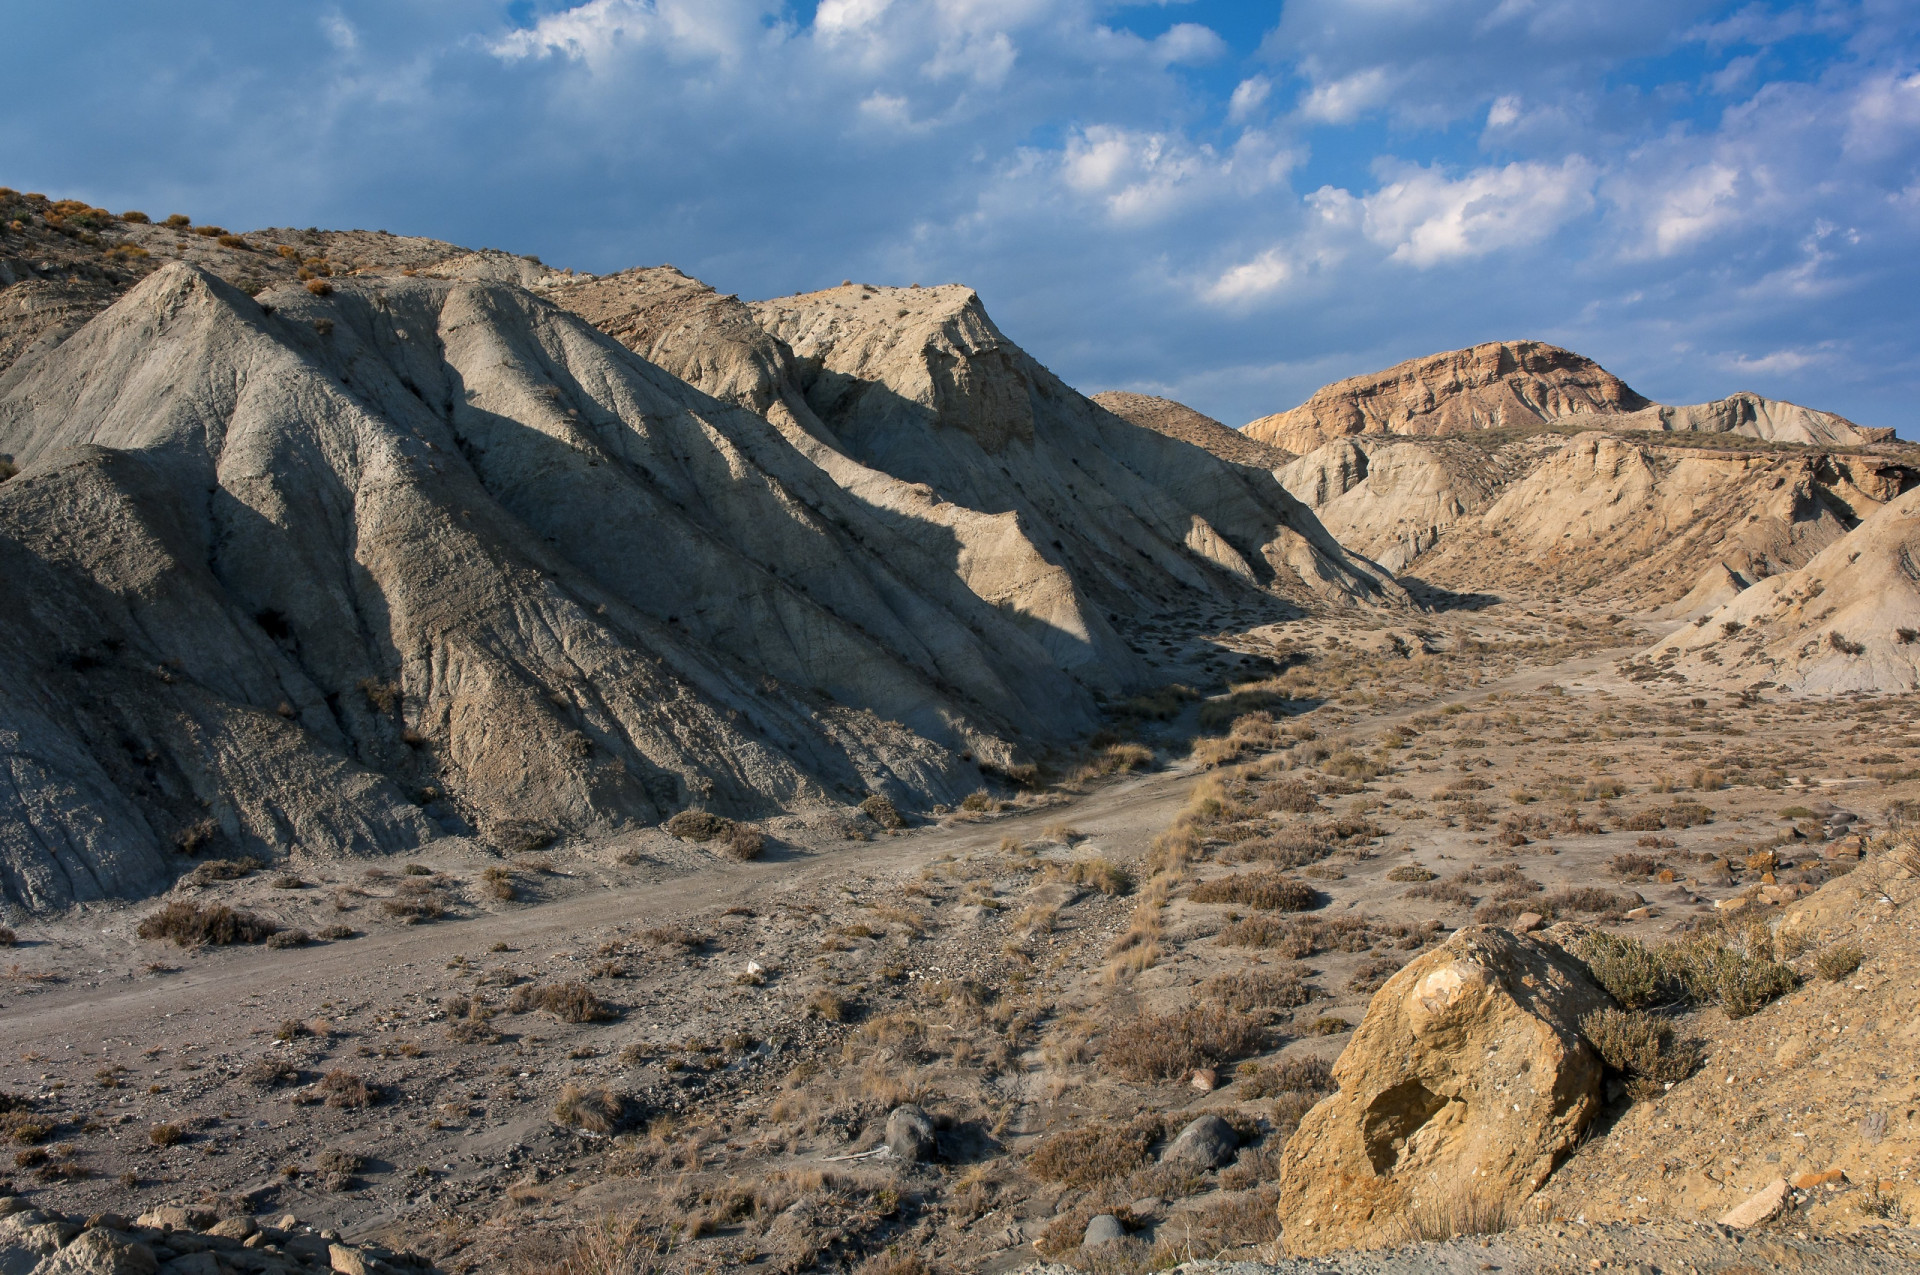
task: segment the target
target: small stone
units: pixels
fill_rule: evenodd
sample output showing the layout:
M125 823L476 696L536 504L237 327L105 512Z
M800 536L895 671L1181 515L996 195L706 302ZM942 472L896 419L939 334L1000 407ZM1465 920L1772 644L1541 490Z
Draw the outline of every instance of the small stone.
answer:
M1676 881L1677 875L1670 867L1662 870L1657 874L1656 879L1659 883L1666 884L1670 884Z
M214 1254L208 1250L179 1256L161 1266L159 1275L221 1275L221 1268Z
M287 1231L295 1229L299 1224L296 1216L290 1212L279 1217L274 1224L276 1229Z
M1787 1202L1789 1186L1784 1179L1777 1178L1720 1218L1721 1225L1742 1229L1753 1227L1769 1220L1780 1212Z
M929 1116L917 1106L904 1105L894 1109L887 1118L884 1137L885 1144L894 1157L911 1162L927 1161L935 1157L937 1146L934 1124Z
M358 1250L336 1243L330 1243L328 1251L331 1269L339 1275L368 1275L368 1266L365 1258Z
M1524 912L1515 917L1511 929L1517 933L1529 933L1541 929L1545 923L1543 915L1533 912Z
M1218 1115L1208 1114L1199 1117L1187 1125L1161 1155L1162 1162L1181 1161L1209 1169L1216 1168L1232 1159L1240 1139L1233 1127Z
M1639 920L1650 919L1654 914L1650 907L1644 906L1628 910L1625 915L1628 920Z
M1157 1197L1144 1197L1131 1203L1127 1210L1136 1220L1156 1215L1164 1206L1164 1201Z
M1749 904L1749 899L1743 896L1737 896L1720 900L1715 905L1716 909L1731 914L1745 909Z
M1837 1168L1831 1168L1825 1171L1803 1173L1793 1178L1792 1185L1799 1190L1809 1190L1823 1186L1838 1186L1846 1181L1844 1172Z
M1210 1092L1218 1086L1218 1072L1212 1068L1201 1068L1193 1071L1191 1075L1190 1082L1193 1087L1203 1092Z
M242 1216L224 1219L206 1230L206 1234L239 1240L243 1240L255 1233L257 1227L251 1218Z
M1125 1238L1126 1234L1125 1228L1116 1217L1110 1214L1099 1214L1089 1220L1083 1236L1082 1247L1090 1247L1111 1241Z

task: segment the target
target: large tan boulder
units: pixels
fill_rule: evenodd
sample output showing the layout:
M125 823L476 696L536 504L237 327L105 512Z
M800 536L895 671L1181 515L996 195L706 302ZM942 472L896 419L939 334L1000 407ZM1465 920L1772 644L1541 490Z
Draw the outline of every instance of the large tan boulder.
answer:
M1391 1243L1401 1237L1408 1213L1516 1205L1536 1190L1574 1143L1601 1103L1602 1063L1579 1033L1580 1018L1611 1003L1574 959L1552 944L1491 927L1470 927L1401 970L1375 996L1358 1031L1333 1068L1338 1091L1311 1110L1287 1146L1278 1208L1288 1251L1301 1255Z

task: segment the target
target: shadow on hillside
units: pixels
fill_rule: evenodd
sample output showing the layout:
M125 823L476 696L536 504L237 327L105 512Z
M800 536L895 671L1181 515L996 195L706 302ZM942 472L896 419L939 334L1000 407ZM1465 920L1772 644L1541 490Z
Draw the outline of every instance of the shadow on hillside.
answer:
M1499 595L1478 592L1458 593L1411 576L1402 575L1396 578L1414 600L1435 612L1476 611L1487 609L1504 601Z

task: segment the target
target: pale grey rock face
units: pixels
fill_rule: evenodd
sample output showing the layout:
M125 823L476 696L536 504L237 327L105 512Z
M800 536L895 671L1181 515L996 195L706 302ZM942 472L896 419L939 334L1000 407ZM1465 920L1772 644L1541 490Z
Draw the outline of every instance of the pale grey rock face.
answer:
M884 1137L885 1144L893 1157L912 1162L928 1161L935 1158L937 1144L936 1133L932 1119L919 1107L908 1105L894 1108L886 1121Z
M1024 741L1063 737L1093 725L1091 696L988 603L918 572L890 529L761 419L710 399L566 313L511 285L390 278L340 282L327 298L288 287L253 301L187 266L156 273L62 345L10 371L0 406L0 445L24 470L0 488L0 566L32 602L1 614L0 861L7 896L34 908L161 889L177 870L174 843L210 826L215 848L274 856L400 851L444 832L516 818L564 832L660 817L692 801L747 814L888 792L908 806L955 799L980 781L961 753L1010 764Z

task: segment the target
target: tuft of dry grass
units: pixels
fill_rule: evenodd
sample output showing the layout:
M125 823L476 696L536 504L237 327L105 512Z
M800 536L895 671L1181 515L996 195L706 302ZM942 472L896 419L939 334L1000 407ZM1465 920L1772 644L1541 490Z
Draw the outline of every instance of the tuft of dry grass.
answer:
M1515 1208L1503 1199L1487 1197L1468 1191L1457 1192L1418 1200L1400 1215L1398 1242L1406 1244L1445 1240L1464 1235L1486 1235L1503 1233L1522 1220Z
M1692 1074L1702 1060L1702 1046L1692 1040L1676 1040L1673 1024L1659 1015L1645 1011L1603 1009L1586 1015L1580 1022L1581 1030L1607 1065L1627 1075L1629 1094L1642 1100L1658 1097L1665 1089Z
M318 1091L325 1106L343 1109L362 1109L373 1105L380 1100L379 1090L357 1074L341 1069L337 1069L327 1073L318 1084Z
M611 1135L625 1126L630 1118L630 1100L625 1096L606 1088L584 1087L570 1082L564 1085L554 1109L554 1116L560 1123L600 1135Z
M883 829L892 830L903 828L906 822L889 798L879 794L871 794L859 803L859 808Z
M142 919L136 933L143 939L170 939L182 947L212 944L261 943L276 933L279 927L260 917L219 904L204 907L185 900L177 900Z
M1049 877L1092 889L1099 893L1110 897L1128 894L1133 890L1135 883L1132 874L1124 867L1103 856L1054 865L1048 872Z

